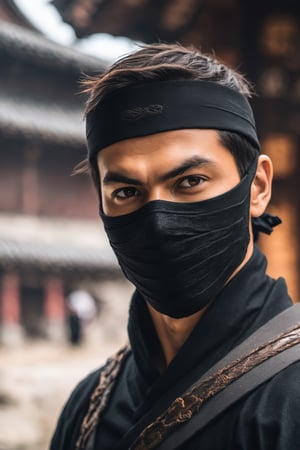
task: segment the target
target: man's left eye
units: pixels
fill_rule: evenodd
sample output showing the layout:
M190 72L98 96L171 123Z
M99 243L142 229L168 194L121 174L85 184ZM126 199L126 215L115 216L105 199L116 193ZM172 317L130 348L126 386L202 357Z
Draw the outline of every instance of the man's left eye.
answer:
M138 192L136 188L132 187L123 187L125 188L118 189L115 193L115 197L119 199L126 199L137 196L138 194Z
M193 175L192 175L185 178L179 183L179 187L188 188L190 188L198 185L202 183L203 182L203 178L199 176Z

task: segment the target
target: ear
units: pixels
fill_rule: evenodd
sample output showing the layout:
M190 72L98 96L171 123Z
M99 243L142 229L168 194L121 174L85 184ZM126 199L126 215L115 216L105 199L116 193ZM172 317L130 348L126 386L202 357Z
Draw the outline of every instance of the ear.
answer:
M257 167L256 174L252 183L251 188L250 215L252 217L258 217L263 214L269 202L271 197L271 193L273 173L273 167L271 159L265 155L260 155L258 159L258 163Z

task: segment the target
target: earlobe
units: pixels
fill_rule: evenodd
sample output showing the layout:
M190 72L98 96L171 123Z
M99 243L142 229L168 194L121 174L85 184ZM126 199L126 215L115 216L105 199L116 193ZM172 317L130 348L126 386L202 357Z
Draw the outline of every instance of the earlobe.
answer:
M258 163L257 167L256 174L252 183L251 190L250 213L251 217L258 217L263 214L269 203L271 196L272 185L273 171L273 167L271 159L266 155L260 155L258 159Z

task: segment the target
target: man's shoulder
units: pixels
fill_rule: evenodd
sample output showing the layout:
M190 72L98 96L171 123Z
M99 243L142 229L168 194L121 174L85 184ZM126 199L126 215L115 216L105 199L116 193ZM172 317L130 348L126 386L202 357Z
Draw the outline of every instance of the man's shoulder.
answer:
M91 394L96 387L99 382L100 375L106 365L102 365L102 366L94 370L87 375L80 381L78 383L73 390L66 404L65 409L69 404L73 411L74 405L78 405L83 403L81 402L85 402L86 398L89 400Z
M83 418L89 406L90 398L91 394L97 385L99 381L100 374L103 369L103 366L95 370L89 374L77 384L64 406L59 418L57 425L50 444L50 450L69 450L74 449Z
M54 434L52 440L50 450L70 450L74 448L80 431L82 422L89 408L91 397L93 393L99 385L100 381L103 382L102 377L114 371L111 371L112 365L115 366L122 362L122 356L128 354L129 348L126 346L115 355L107 360L101 367L93 371L80 381L74 389L66 402L61 414Z
M299 361L296 362L287 367L277 374L263 386L263 390L265 394L273 398L273 401L288 402L297 403L300 412L300 354L299 356Z
M228 448L244 450L288 450L299 450L300 434L300 362L296 362L283 370L240 400L199 434L195 436L195 441L187 449L206 448Z
M118 368L122 367L122 362L124 358L130 352L130 348L126 346L121 348L117 353L107 359L102 366L88 374L86 377L79 382L71 394L65 408L69 408L70 407L72 411L86 409L84 406L85 403L89 403L91 395L99 384L102 373L105 378L109 379L113 378L112 374L115 374L115 377L118 378Z
M287 419L291 428L296 420L299 425L300 409L300 361L297 361L281 371L259 387L248 396L242 404L243 405L240 412L240 420L262 423L272 423L274 427L281 428L285 426Z

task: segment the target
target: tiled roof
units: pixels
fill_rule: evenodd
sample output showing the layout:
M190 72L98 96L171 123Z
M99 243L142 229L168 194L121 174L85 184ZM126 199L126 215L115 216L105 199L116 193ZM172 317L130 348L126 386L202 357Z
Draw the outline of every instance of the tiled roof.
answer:
M28 138L36 137L50 141L75 145L84 145L85 140L84 135L84 126L82 118L83 114L83 108L73 108L67 105L60 105L49 102L39 102L29 98L16 98L7 95L2 92L0 94L0 127L3 133L7 135L14 135L19 134Z
M0 267L7 270L12 269L32 268L44 272L78 272L100 278L105 274L120 274L116 259L111 252L90 247L85 248L72 246L52 245L47 245L39 243L14 241L12 240L0 239Z
M41 34L0 20L0 48L8 53L18 54L18 58L39 60L39 63L43 65L65 67L79 71L93 72L94 70L98 72L105 69L106 63L99 59L85 54L79 51L74 48L61 45L52 41Z
M2 134L32 138L36 138L56 143L63 143L69 145L84 145L83 103L83 99L76 97L75 83L83 73L101 72L105 67L105 63L99 59L84 54L73 48L67 47L53 42L37 32L25 29L16 25L0 21L0 44L1 64L5 64L6 55L11 55L13 63L12 71L14 75L6 80L3 74L2 87L0 94L0 128ZM68 85L59 84L54 77L43 78L44 74L36 76L34 69L28 69L27 65L28 61L32 61L40 68L46 67L48 72L57 74L57 80L70 79L70 86L68 91ZM26 80L22 91L22 72ZM39 89L35 90L35 82L38 82ZM54 88L56 83L58 83L56 91ZM60 75L60 71L67 72ZM41 91L44 82L45 88ZM59 94L64 89L63 95ZM49 85L49 92L46 90ZM17 66L18 70L14 70Z

